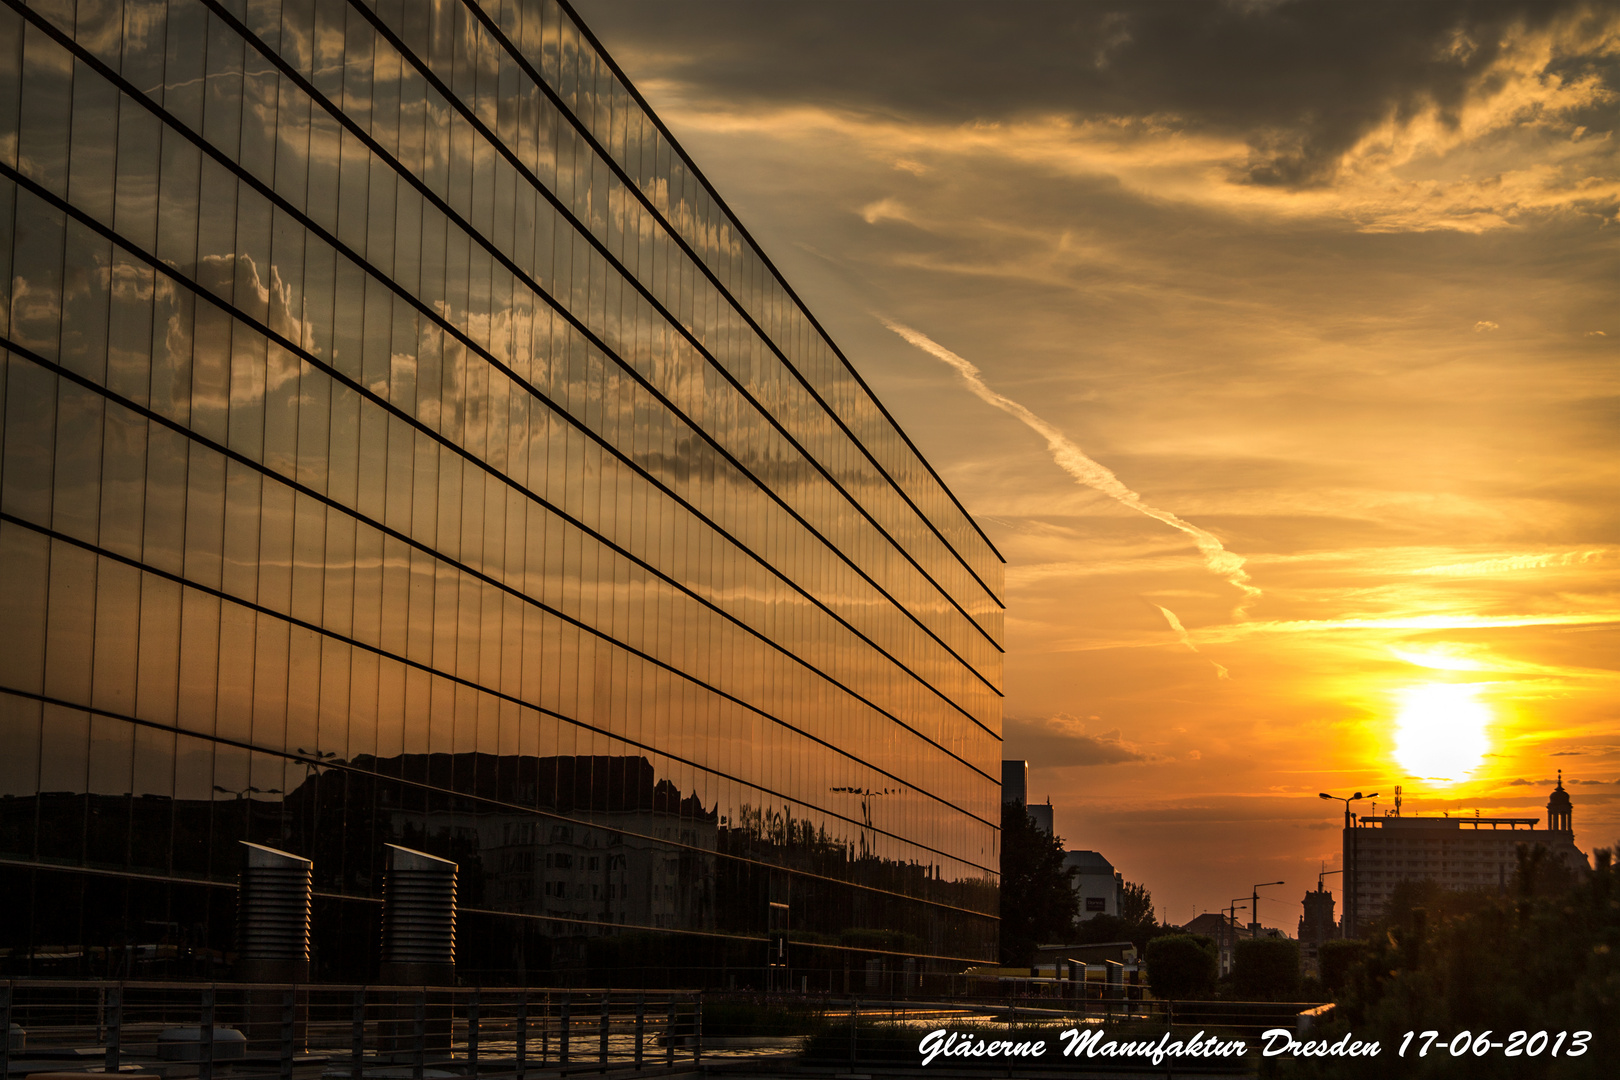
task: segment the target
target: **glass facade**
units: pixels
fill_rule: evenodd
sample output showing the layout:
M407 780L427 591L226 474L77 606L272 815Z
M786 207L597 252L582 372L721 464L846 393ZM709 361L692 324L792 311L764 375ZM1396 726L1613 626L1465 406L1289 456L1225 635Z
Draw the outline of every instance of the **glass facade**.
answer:
M588 33L556 0L5 0L0 6L0 942L6 975L223 976L230 964L243 839L313 859L315 975L354 982L375 977L384 844L401 843L459 863L462 977L490 981L604 980L633 967L652 980L760 985L770 953L795 987L843 989L852 964L952 971L996 954L1002 560Z

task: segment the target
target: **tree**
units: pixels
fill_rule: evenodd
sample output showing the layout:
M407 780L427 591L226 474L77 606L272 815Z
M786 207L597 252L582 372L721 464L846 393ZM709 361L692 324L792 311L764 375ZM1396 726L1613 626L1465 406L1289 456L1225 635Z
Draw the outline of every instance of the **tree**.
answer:
M1493 1040L1506 1041L1520 1032L1549 1032L1538 1056L1532 1058L1521 1040L1512 1059L1499 1049L1480 1057L1430 1053L1422 1075L1473 1080L1606 1079L1614 1075L1614 1059L1598 1048L1620 1046L1620 872L1611 849L1598 849L1589 874L1563 872L1528 848L1507 896L1483 892L1423 896L1415 890L1384 920L1380 931L1359 944L1362 957L1333 991L1337 1007L1314 1037L1330 1041L1352 1031L1355 1038L1397 1048L1408 1030L1492 1032ZM1318 1060L1285 1075L1382 1080L1389 1075L1387 1049L1383 1059ZM1560 1058L1546 1051L1560 1032L1568 1032ZM1578 1041L1591 1049L1572 1058L1567 1051Z
M1235 946L1233 973L1233 991L1239 1000L1265 1000L1288 1001L1297 1000L1300 981L1300 954L1298 941L1286 938L1237 939Z
M1126 923L1156 927L1157 923L1156 912L1150 892L1146 886L1132 882L1125 882L1122 894L1120 916Z
M1133 942L1140 956L1145 956L1148 944L1153 938L1178 932L1176 928L1160 926L1156 919L1156 914L1149 890L1145 886L1127 881L1123 889L1120 915L1097 914L1079 923L1072 938L1075 943L1096 943L1128 940Z
M1355 939L1335 939L1322 942L1319 948L1320 979L1327 991L1336 996L1348 987L1350 980L1366 949L1367 942Z
M1029 965L1038 944L1067 940L1078 912L1078 899L1063 863L1065 853L1061 839L1039 828L1029 817L1022 801L1003 803L1001 845L1001 963L1012 967Z
M1206 997L1215 989L1218 972L1218 957L1214 940L1204 935L1168 934L1148 941L1146 954L1150 989L1155 997L1166 1000L1184 1000Z

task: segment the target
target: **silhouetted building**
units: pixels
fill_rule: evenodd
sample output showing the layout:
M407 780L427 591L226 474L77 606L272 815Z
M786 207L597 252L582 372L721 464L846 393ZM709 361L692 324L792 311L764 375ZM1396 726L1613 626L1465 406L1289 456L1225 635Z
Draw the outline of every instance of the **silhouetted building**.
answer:
M456 863L455 963L463 980L760 983L770 949L773 976L842 991L849 968L955 969L996 956L1002 559L588 31L556 0L394 5L171 1L161 5L0 7L0 562L0 975L230 975L243 840L310 860L313 976L359 983L376 977L388 843Z
M1339 929L1335 919L1335 904L1332 892L1324 888L1319 880L1318 888L1304 894L1303 911L1298 930L1303 971L1307 975L1319 975L1319 947L1324 942L1339 937Z
M1028 805L1028 761L1005 759L1001 761L1002 775L1002 786L1001 790L1003 803L1022 802Z
M1002 801L1004 805L1016 802L1024 803L1028 818L1040 829L1050 835L1055 833L1053 811L1049 798L1045 803L1033 803L1028 798L1028 761L1004 759L1002 763Z
M1236 926L1226 914L1219 912L1205 912L1180 928L1186 933L1203 935L1211 938L1217 947L1218 974L1223 976L1231 972L1233 964L1235 942L1239 936L1247 936L1247 930Z
M1539 818L1361 816L1345 833L1347 908L1344 933L1348 938L1360 935L1382 914L1397 884L1404 881L1429 881L1450 889L1506 890L1518 870L1520 849L1544 848L1551 861L1574 872L1589 869L1586 855L1574 845L1571 799L1562 786L1561 771L1548 803L1548 829L1538 829Z

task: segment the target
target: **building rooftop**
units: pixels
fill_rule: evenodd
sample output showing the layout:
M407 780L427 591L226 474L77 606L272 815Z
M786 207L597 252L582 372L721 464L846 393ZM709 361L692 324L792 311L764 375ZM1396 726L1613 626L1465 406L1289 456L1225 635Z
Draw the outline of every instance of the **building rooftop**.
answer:
M1541 822L1539 818L1458 817L1380 816L1366 815L1358 819L1363 826L1375 826L1381 828L1421 828L1458 829L1465 825L1475 828L1487 826L1493 829L1504 826L1510 829L1525 828L1533 829Z
M1098 852L1089 850L1067 851L1064 861L1065 868L1074 868L1083 873L1101 873L1112 874L1114 869L1111 863Z

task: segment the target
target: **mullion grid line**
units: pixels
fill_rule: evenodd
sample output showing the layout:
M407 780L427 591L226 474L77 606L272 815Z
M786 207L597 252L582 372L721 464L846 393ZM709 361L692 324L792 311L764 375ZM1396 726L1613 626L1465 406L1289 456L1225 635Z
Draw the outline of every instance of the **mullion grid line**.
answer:
M120 246L128 246L128 244L124 244L120 240ZM162 267L165 271L165 275L168 272L167 267ZM267 337L271 337L274 341L274 335L267 335ZM297 351L301 354L301 350L296 350L296 348L292 351ZM466 453L461 450L456 449L461 453ZM306 359L309 359L308 356L305 356ZM188 283L188 287L190 287L190 283ZM328 371L327 374L331 374ZM282 346L285 347L285 345Z
M571 817L557 811L527 806L438 786L427 782L367 771L346 762L333 762L282 749L267 748L227 736L207 735L191 730L35 692L0 686L0 694L34 701L62 709L170 734L220 744L250 753L272 756L307 766L380 780L428 792L435 792L576 826L608 827L589 818ZM656 844L854 888L884 896L922 903L931 907L978 917L995 917L989 913L923 896L897 891L735 853L700 847L676 838L660 837L615 825L612 831ZM234 880L178 876L68 863L50 863L0 856L0 863L185 884L234 887ZM54 540L76 546L113 560L127 562L125 558L2 512L0 521L29 529ZM942 851L896 837L905 844L977 870L987 869ZM620 925L493 909L494 914L585 923L589 925ZM379 898L318 890L314 894L339 899L380 903ZM893 835L829 811L822 811L867 831ZM691 765L687 760L657 750L649 751L665 758ZM741 786L768 794L772 792L741 780L733 780ZM785 796L777 797L814 811L821 809ZM698 934L706 932L647 926L643 928ZM182 586L209 593L208 588L181 581ZM144 566L139 569L167 579L171 576ZM613 739L641 749L638 744L609 735Z
M480 233L419 177L408 170L337 105L324 96L285 60L229 13L220 8L215 0L197 0L213 10L287 78L359 140L366 144L370 151L408 182L470 240L476 242L491 257L560 315L604 356L610 359L737 470L821 543L847 565L880 595L915 624L968 672L999 698L1004 696L1002 691L959 654L915 614L880 585L779 495L719 443L716 438L676 405L645 376L623 358L571 311L558 303L554 296ZM479 131L558 210L574 227L575 235L587 241L662 315L671 328L682 334L697 351L708 359L712 368L736 388L739 394L759 408L735 380L658 301L647 293L645 286L628 274L597 237L590 233L554 193L541 184L522 164L511 160L511 150L491 137L485 126L467 111L463 103L451 93L433 73L422 68L420 59L411 54L387 27L376 25L374 15L358 8L376 28L400 53L402 58L411 60L423 77ZM549 402L536 388L419 300L405 292L391 277L381 274L332 237L321 227L309 221L304 213L289 205L272 191L247 174L240 174L243 179L274 201L313 232L373 275L470 349L535 396ZM998 741L1000 736L924 678L853 626L788 579L777 568L766 565L770 570L871 645ZM767 413L761 412L806 461L826 473ZM234 171L238 168L210 144L191 136L187 136ZM763 562L702 512L697 512L700 518L757 560ZM568 409L561 409L561 414L580 426L596 441L606 443ZM150 106L169 122L174 123L156 104ZM974 621L963 612L964 618L983 633ZM842 491L829 477L829 481L835 489ZM940 590L942 596L949 600L949 596ZM999 652L1001 646L991 641ZM622 456L614 449L615 456Z
M587 730L610 740L687 766L794 805L846 822L860 832L878 833L902 844L981 870L989 870L958 855L904 837L890 831L827 808L821 807L674 753L538 705L420 662L255 602L236 597L223 590L189 580L182 575L146 565L133 558L103 549L97 545L7 512L0 512L0 520L175 584L283 622L295 627L436 677ZM311 756L214 733L206 733L116 712L13 687L0 687L2 692L31 698L79 712L93 713L151 728L228 745L249 751L272 754L301 763L342 769L366 775L366 771L345 763L328 764ZM574 823L582 820L550 811L508 803L401 777L387 777L395 781L522 810ZM62 377L78 383L93 391L100 390L94 384L0 338L0 347ZM231 453L193 435L157 414L147 414L147 420L167 426L219 453ZM140 413L139 407L110 393L107 398ZM728 853L727 857L769 866L773 864ZM681 844L695 851L710 852L706 849ZM826 878L850 884L860 884L840 878ZM886 776L882 770L868 764L874 771ZM648 836L644 838L666 842L657 837ZM617 829L639 836L631 830Z
M547 84L524 55L475 0L463 0L473 7L482 23L518 61L590 145L601 155L716 287L810 393L839 427L958 561L992 601L1005 610L1001 600L885 468L845 423L843 417L829 406L770 336L764 333L755 320L679 232L635 184L631 184L616 159L601 146L599 140ZM603 63L682 160L682 167L698 182L704 193L758 258L762 269L768 272L845 368L892 430L901 437L917 462L924 468L996 558L1006 561L879 401L849 361L828 336L708 182L566 1L556 0L595 51L598 62Z
M670 498L686 508L691 509L691 504L666 488L643 469L626 460L622 454L604 441L602 437L585 426L570 412L564 409L560 409L547 397L539 392L533 385L522 379L456 327L440 317L431 309L411 295L389 277L381 274L367 262L359 258L321 227L309 220L305 214L299 211L267 186L251 176L240 172L237 166L218 150L187 127L174 119L163 108L125 84L121 78L105 69L92 57L84 55L76 43L66 39L53 27L46 26L47 31L63 45L89 65L98 68L98 73L119 87L135 101L154 113L162 120L227 168L242 181L248 184L295 220L312 234L318 237L354 264L415 308L423 315L432 321L445 332L453 336L465 347L518 384L535 397L544 402L556 412L556 414L567 419L577 428L594 441L610 450L619 460L665 492ZM352 390L371 400L376 404L427 434L440 443L447 446L465 459L472 461L489 474L499 477L502 483L511 484L519 490L527 497L552 509L549 505L531 493L512 483L509 478L492 469L463 448L443 439L439 434L424 428L410 416L397 407L375 395L367 388L343 375L324 362L317 359L295 344L271 331L256 320L236 312L243 322L255 327L282 346L346 385ZM749 555L774 573L802 595L811 600L819 608L870 645L927 688L999 741L999 735L990 731L983 724L932 684L915 673L857 629L840 617L824 604L809 595L805 590L777 571L756 554L731 535L701 513L694 511L695 515L716 532L723 536L741 551ZM891 713L877 706L819 669L814 669L817 675L859 700L901 727L967 765L975 771L990 778L980 769L917 730ZM174 271L164 263L147 255L134 246L93 220L89 220L75 208L65 203L61 203L61 208L105 235L123 247L152 264L159 271L167 275L173 276L195 292L191 282ZM684 420L720 453L733 463L734 467L747 474L746 470L721 448L714 444L713 439L699 427L695 425L661 395L656 389L645 383L633 369L626 367L625 370L630 374L674 414ZM758 631L743 624L733 616L720 610L723 617L735 623L751 635L765 640L773 647L792 657L799 663L806 663L786 648L766 638ZM683 587L666 575L659 573L659 576L707 608L715 606ZM600 340L590 334L590 339L604 355L615 356ZM235 311L234 307L229 307L213 295L199 292L196 295L206 295L210 301L224 308ZM466 226L453 216L453 211L441 205L440 210L465 230ZM18 175L13 177L22 185L34 190L36 185ZM40 188L36 193L52 202L60 202L52 195ZM586 529L594 537L618 550L617 545L613 545L592 530ZM554 303L551 297L543 291L537 289L538 294L549 303ZM634 560L645 567L644 562L627 553L622 552L626 557ZM557 510L559 515L573 523L574 519ZM0 171L10 176L12 171L0 166ZM588 329L575 325L583 334L589 334ZM566 311L559 309L559 313L573 321ZM814 530L800 519L808 531L814 533ZM425 196L432 198L431 192L424 191ZM398 163L390 161L394 167L398 169ZM649 571L656 573L650 566L645 566ZM306 92L313 94L313 90L306 88ZM477 235L468 230L468 236ZM793 513L790 508L786 508L789 513ZM401 173L409 177L409 173ZM380 152L374 147L374 152Z
M887 540L934 590L945 600L999 653L1005 652L1003 648L962 606L949 591L940 586L905 547L897 542L859 501L853 498L820 460L809 452L775 415L765 408L713 354L680 319L663 304L640 279L631 273L600 238L553 192L542 183L525 164L518 160L514 151L499 140L465 103L417 56L407 48L397 34L373 12L360 3L353 6L365 16L380 36L384 37L444 98L447 103L461 114L464 120L532 186L547 198L561 215L572 224L577 234L591 244L606 262L616 270L692 347L719 374L796 450L805 461L821 474L831 488L839 492L855 511L869 523L877 534ZM921 627L954 657L1001 697L1001 692L970 663L945 642L914 613L875 581L871 576L818 531L811 529L819 539L887 599ZM444 210L475 239L534 291L550 300L549 294L490 243L488 239L460 219L447 205ZM344 113L311 88L307 88L312 98L322 102L338 120L373 147L374 152L388 160L402 175L415 179L409 172L403 169ZM710 270L655 209L648 207L655 220L664 225L671 238L688 257L688 265L694 271L710 276ZM635 192L640 201L646 198L636 185L629 183L616 162L606 155L588 132L580 128L579 135L599 158L619 176L627 192ZM760 338L802 382L803 378L781 354L774 344L744 312L739 311ZM749 476L777 502L783 500L749 472ZM979 581L987 596L1001 607L1005 606L983 582ZM284 63L279 56L271 56L266 46L258 45L261 52L278 64ZM558 102L559 111L577 125L579 121ZM622 365L622 359L604 344L602 349ZM253 43L259 40L243 26L240 31ZM556 102L553 92L542 80L538 85ZM218 9L218 0L198 0L213 9ZM582 325L578 328L595 342L596 336ZM288 71L290 77L301 79L295 72ZM573 322L574 318L570 312L562 312ZM829 409L828 416L841 423ZM730 297L715 283L722 296ZM227 13L221 12L221 18L231 18ZM690 290L680 290L683 296L689 294ZM825 403L816 398L823 408L827 409ZM874 460L873 466L882 471ZM432 198L430 192L423 193Z
M423 554L428 557L522 602L533 606L611 646L621 649L645 662L661 668L683 680L800 736L832 750L841 755L960 812L976 817L953 803L864 760L824 739L804 730L761 709L728 692L711 685L667 662L631 645L614 640L602 631L543 602L530 597L488 574L473 568L458 560L452 559L402 532L370 518L297 480L284 477L246 455L200 434L183 424L106 388L5 338L0 338L0 348L8 349L12 353L94 392L187 438L215 452L227 460L233 460L310 498L333 510L365 524ZM0 165L0 174L27 188L41 198L55 199L31 181L14 174L9 166ZM477 689L504 697L509 696L471 681L427 667L423 669ZM296 350L266 328L254 326L259 331L315 366L324 367L319 362ZM177 272L151 258L153 265L184 285L190 286ZM595 731L602 730L578 720L560 717L583 728ZM337 380L343 377L339 374L325 369L326 375ZM951 754L953 758L977 772L971 764ZM76 211L64 204L61 208L77 216ZM510 698L514 702L540 708L516 698ZM145 255L137 249L128 248L137 256ZM334 633L329 636L343 640L348 639ZM235 603L247 603L237 598L230 597ZM243 317L243 322L251 326L253 322ZM188 581L193 587L207 588ZM114 235L115 242L126 245ZM281 617L292 620L290 614ZM392 655L373 649L383 655Z

